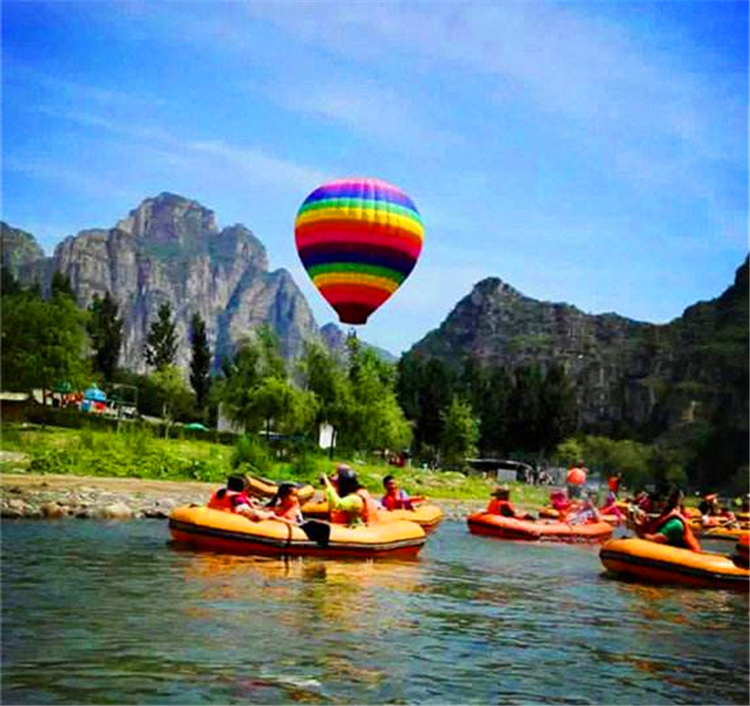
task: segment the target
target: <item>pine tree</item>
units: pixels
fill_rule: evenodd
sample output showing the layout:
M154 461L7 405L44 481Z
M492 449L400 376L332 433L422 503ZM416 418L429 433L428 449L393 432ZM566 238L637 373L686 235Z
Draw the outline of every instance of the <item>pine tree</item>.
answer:
M159 309L157 321L152 323L147 337L145 352L146 361L149 365L161 370L173 364L176 356L177 346L176 326L172 318L172 311L169 303L163 303Z
M192 356L190 370L190 382L195 394L196 406L199 411L203 409L207 401L210 384L210 377L211 355L206 332L206 324L198 313L194 313L191 319L191 340Z
M59 271L55 271L51 281L51 296L53 297L65 296L75 302L76 298L72 288L69 276L66 275Z
M96 367L104 376L106 380L112 380L115 374L123 339L123 319L118 317L118 305L107 290L102 300L96 294L89 308L89 318L87 324L87 329L94 352L94 363Z

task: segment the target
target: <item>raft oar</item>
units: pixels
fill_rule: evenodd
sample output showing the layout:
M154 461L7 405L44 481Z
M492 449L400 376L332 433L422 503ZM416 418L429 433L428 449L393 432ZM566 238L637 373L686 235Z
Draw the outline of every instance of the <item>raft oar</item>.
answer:
M299 527L304 531L308 538L316 542L319 546L324 547L328 546L330 540L331 526L329 523L313 519L310 519L303 522Z
M289 529L288 543L291 543L292 531L292 527L297 526L305 533L308 538L317 544L322 547L327 547L330 541L331 527L329 523L314 519L306 520L299 525L286 519L278 517L269 517L270 520L281 522L287 525Z

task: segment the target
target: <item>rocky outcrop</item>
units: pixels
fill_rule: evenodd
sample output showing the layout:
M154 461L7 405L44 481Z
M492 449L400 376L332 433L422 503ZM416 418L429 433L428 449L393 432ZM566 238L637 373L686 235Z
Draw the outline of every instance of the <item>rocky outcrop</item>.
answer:
M0 220L0 265L16 277L20 277L35 263L44 259L44 253L32 234L8 225Z
M635 430L652 437L695 415L711 420L719 411L733 418L735 426L747 428L748 408L748 261L738 269L734 284L716 300L696 304L670 324L656 325L628 319L614 314L589 315L568 304L539 301L525 296L497 278L488 278L477 284L469 295L460 301L441 326L412 347L409 354L437 358L454 365L469 356L494 366L514 367L535 362L546 368L555 363L562 363L575 385L581 428L604 433Z
M25 283L35 279L47 290L53 271L58 270L67 275L80 304L87 307L96 295L103 296L107 290L119 304L124 323L124 341L119 364L136 372L145 370L143 350L149 329L163 303L169 303L174 314L180 343L176 363L187 368L190 359L189 322L195 312L206 321L208 339L217 361L233 353L239 341L260 324L270 324L279 336L283 355L290 358L301 352L303 339L318 336L318 328L306 300L286 270L270 271L265 247L246 226L238 224L219 229L213 212L196 202L173 194L164 193L145 200L112 228L86 230L67 238L57 246L52 258L44 258L42 252L27 248L28 255L15 255L16 272ZM21 232L3 227L4 243L7 231Z

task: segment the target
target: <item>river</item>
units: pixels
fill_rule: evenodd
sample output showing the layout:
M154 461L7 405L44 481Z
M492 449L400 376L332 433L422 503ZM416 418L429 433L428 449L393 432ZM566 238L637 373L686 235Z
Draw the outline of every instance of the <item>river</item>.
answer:
M188 552L169 545L166 522L32 521L2 522L2 704L273 704L288 703L379 704L748 704L748 595L718 591L637 585L606 578L598 558L598 546L517 543L470 535L462 522L446 521L434 533L416 561L350 562L301 558L289 561Z

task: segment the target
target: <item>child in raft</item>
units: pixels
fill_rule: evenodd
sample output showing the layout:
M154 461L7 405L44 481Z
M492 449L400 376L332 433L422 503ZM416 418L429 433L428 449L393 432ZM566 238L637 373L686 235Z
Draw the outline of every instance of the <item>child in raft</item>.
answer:
M560 520L564 522L566 515L575 509L576 505L572 500L568 499L566 492L562 490L556 490L550 494L550 500L552 508L557 511Z
M616 516L618 523L625 521L625 515L617 505L617 494L610 489L608 492L603 505L599 512L603 515L607 515Z
M272 508L266 519L275 519L285 521L294 524L301 524L303 520L297 485L291 483L281 483L276 494L265 507Z
M240 512L245 515L249 510L259 508L259 502L248 493L249 485L248 479L244 475L238 474L234 474L229 476L225 487L221 488L212 495L207 504L208 508L231 512Z
M505 517L509 517L524 520L534 521L535 517L529 513L519 514L509 500L510 490L506 486L502 486L495 489L491 494L491 498L486 510L486 514L496 514Z
M581 506L577 509L573 515L565 520L570 524L583 524L597 522L601 520L600 514L596 507L596 496L593 492L584 494Z
M399 488L397 483L392 475L386 475L383 480L383 485L386 492L381 499L380 503L384 509L389 511L400 510L414 510L414 504L422 502L426 499L421 496L409 496L404 490Z

